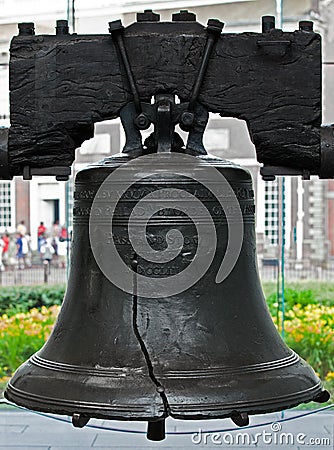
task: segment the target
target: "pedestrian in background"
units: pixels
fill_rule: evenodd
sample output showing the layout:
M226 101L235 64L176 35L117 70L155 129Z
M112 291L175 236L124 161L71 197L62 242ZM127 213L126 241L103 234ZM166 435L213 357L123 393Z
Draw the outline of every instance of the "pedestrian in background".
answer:
M9 250L10 238L8 233L6 232L2 237L4 244L2 255L2 261L5 267L9 265Z
M20 233L17 234L16 244L17 252L16 250L16 255L18 267L20 269L24 269L25 265L25 255L23 252L23 235Z
M45 234L47 230L47 229L44 224L44 222L40 222L40 226L39 224L37 232L38 236L38 252L40 252L40 250L41 244L44 238Z
M57 259L58 251L58 239L60 236L61 228L59 222L59 220L55 220L57 221L54 221L52 229L52 245L54 249L54 254L56 258L54 259Z
M5 270L5 267L3 263L3 252L5 245L5 243L2 236L0 239L0 270L1 272Z
M68 249L68 236L67 229L65 225L64 224L61 228L60 235L58 239L57 245L58 253L58 267L63 268L67 267L66 266L66 260Z
M47 239L44 239L41 245L40 251L43 262L43 264L48 264L50 269L50 266L53 256L55 253L52 243L51 239L49 238L45 238Z
M17 233L23 236L26 234L27 230L26 225L25 227L25 222L26 221L22 220L21 221L17 226Z
M31 267L32 263L31 262L31 238L29 234L27 232L22 238L22 250L24 255L25 267Z

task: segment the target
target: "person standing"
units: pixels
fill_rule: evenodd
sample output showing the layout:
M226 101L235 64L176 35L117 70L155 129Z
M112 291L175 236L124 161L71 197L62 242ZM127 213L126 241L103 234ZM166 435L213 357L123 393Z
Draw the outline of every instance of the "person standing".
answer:
M4 265L7 266L8 266L9 262L9 250L10 238L8 233L6 232L2 237L2 239L4 243L4 245L2 253L2 260Z
M23 236L26 234L27 230L26 225L25 227L25 222L26 221L22 220L21 221L17 226L17 233L18 233Z
M67 229L65 225L64 224L61 228L60 234L57 245L58 253L58 265L61 269L66 267L66 258L68 250L68 236Z
M48 273L50 273L50 267L53 256L55 253L55 251L53 247L52 242L50 238L45 238L47 239L44 239L41 245L40 251L42 259L44 264L48 265L49 269L48 268Z
M25 267L31 267L31 238L29 234L27 232L22 238L22 252L24 256L24 261Z
M22 241L23 235L20 233L18 233L16 241L16 247L17 251L16 252L16 256L18 264L18 268L20 269L24 269L25 262L24 260L25 256L22 250L23 248L23 239Z
M40 251L41 244L44 238L45 234L47 230L47 229L44 224L44 222L40 222L40 226L39 224L37 232L38 236L38 249L39 253Z
M0 270L1 272L5 270L5 268L3 262L3 253L5 245L5 243L2 237L0 239Z
M54 253L57 258L58 253L58 249L57 245L58 239L60 235L61 228L59 222L59 220L55 220L57 221L54 221L52 229L52 245L54 249Z

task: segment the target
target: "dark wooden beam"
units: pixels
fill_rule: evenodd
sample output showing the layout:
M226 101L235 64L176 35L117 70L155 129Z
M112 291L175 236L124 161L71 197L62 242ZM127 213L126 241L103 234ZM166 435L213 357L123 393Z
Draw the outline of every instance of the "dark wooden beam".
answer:
M10 81L11 124L8 147L11 173L21 175L25 166L35 167L70 166L75 158L75 149L92 136L94 123L118 117L122 107L132 99L125 74L110 35L33 35L14 37L11 44ZM314 170L320 166L321 83L321 39L318 34L306 31L286 32L274 30L264 33L222 34L214 49L198 100L209 110L225 117L235 117L246 121L260 161L267 164ZM188 100L197 74L207 36L204 27L195 22L157 23L136 23L125 29L124 38L129 59L141 99L149 99L158 92L176 93L183 102Z

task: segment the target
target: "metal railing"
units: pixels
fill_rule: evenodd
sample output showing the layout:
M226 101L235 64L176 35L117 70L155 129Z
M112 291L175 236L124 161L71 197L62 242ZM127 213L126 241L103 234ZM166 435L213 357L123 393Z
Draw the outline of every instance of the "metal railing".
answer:
M323 268L319 266L310 266L312 267L290 268L285 268L285 279L288 281L311 280L334 282L334 267ZM259 268L261 280L266 281L277 280L277 267L272 267L268 266Z
M63 284L67 282L67 270L56 265L40 264L24 269L19 269L15 267L12 267L3 272L0 272L0 286L26 285L49 284ZM286 281L313 280L332 282L334 282L334 266L331 266L325 269L314 266L315 267L291 268L287 268L285 271L285 275ZM273 281L277 280L277 267L272 266L259 267L260 277L262 281Z
M61 268L47 264L37 266L33 266L28 268L21 269L13 267L6 271L0 272L0 286L26 285L49 284L61 284L66 283L67 277L66 268Z

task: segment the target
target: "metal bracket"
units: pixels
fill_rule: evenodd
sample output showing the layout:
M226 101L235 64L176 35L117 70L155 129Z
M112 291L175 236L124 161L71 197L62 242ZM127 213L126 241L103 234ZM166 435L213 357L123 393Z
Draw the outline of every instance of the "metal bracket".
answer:
M174 96L169 94L160 94L156 96L156 102L153 104L145 103L141 103L142 110L149 121L155 125L155 131L149 136L145 142L147 149L144 148L140 131L135 123L136 113L135 104L131 102L124 106L120 112L121 121L124 129L126 140L123 150L123 152L135 157L139 156L147 152L153 152L158 150L158 142L157 131L160 125L164 126L164 122L158 125L159 115L162 111L159 108L159 103L166 100L169 104L170 112L170 125L173 131L171 143L172 147L172 151L183 151L190 154L207 154L203 144L203 137L208 120L209 114L206 108L199 103L196 103L194 108L195 116L195 120L188 133L188 139L185 149L182 139L174 130L175 125L179 123L181 115L188 109L188 102L175 104Z
M40 168L36 168L28 166L24 166L23 169L23 180L31 180L33 175L40 176L55 176L57 181L67 181L71 173L71 168L63 166L53 166Z
M157 119L156 123L157 145L157 153L162 153L171 152L172 148L173 135L174 131L174 125L172 121L172 110L171 106L174 101L174 96L170 95L160 95L156 97L157 105Z
M286 54L288 50L291 45L291 41L287 40L258 40L257 43L258 47L260 47L265 55L273 57L282 57Z
M156 98L156 104L142 103L140 99L129 61L123 38L123 32L124 28L120 19L109 23L109 29L116 46L125 70L128 81L133 97L133 102L127 104L119 113L126 137L126 143L122 151L136 157L143 153L143 148L140 130L146 130L153 122L155 126L155 136L150 136L147 141L148 145L151 149L155 147L157 152L166 151L171 151L173 147L174 127L178 122L183 130L189 132L186 151L195 154L207 154L203 145L203 136L208 119L208 111L197 100L214 45L223 30L224 24L217 19L210 19L207 26L208 38L206 43L200 68L192 90L189 102L185 102L175 105L174 96L167 94L159 94ZM179 137L177 147L181 148L181 138ZM167 130L167 123L170 128ZM165 115L165 119L160 118Z
M302 180L309 180L312 173L307 169L303 169L293 168L281 166L271 166L265 165L260 168L260 173L264 181L275 181L276 176L302 176Z

